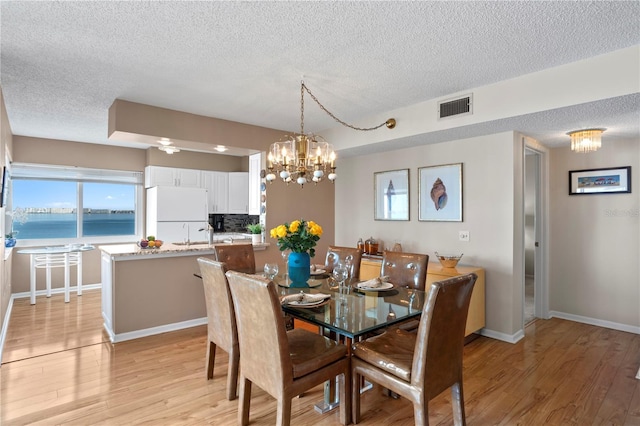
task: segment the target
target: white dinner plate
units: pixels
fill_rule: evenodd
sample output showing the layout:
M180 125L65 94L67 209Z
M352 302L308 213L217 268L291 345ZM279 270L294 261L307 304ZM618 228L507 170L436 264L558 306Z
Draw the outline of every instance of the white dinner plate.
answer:
M381 284L379 287L372 288L366 287L361 287L358 283L356 286L357 290L364 291L389 291L395 289L395 287L392 283L386 282Z
M317 275L324 274L327 272L323 269L317 269L314 271L310 271L311 275Z
M330 299L331 298L323 300L322 301L313 303L309 302L310 303L304 303L300 302L300 303L295 302L286 304L287 306L299 308L314 308L318 307L323 306L329 303Z

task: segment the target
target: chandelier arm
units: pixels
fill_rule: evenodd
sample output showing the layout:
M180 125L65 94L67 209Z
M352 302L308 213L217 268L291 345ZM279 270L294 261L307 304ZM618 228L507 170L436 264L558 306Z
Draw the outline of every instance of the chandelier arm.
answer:
M326 113L336 121L344 126L355 130L364 131L370 131L378 129L386 125L390 129L395 126L395 119L390 119L374 127L368 128L362 128L354 126L343 121L337 117L332 113L325 107L320 102L302 81L301 85L302 99L302 109L303 111L304 100L304 91L306 91L322 110ZM390 124L391 120L393 120L393 124ZM303 112L302 113L302 119L303 117ZM303 131L300 132L303 133Z

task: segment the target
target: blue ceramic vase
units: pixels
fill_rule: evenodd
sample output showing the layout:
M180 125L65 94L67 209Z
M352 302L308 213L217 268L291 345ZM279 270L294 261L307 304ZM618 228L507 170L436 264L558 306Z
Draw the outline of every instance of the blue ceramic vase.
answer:
M308 281L310 277L310 255L306 252L301 253L295 252L290 252L288 260L288 270L289 278L291 281L290 287L308 287Z

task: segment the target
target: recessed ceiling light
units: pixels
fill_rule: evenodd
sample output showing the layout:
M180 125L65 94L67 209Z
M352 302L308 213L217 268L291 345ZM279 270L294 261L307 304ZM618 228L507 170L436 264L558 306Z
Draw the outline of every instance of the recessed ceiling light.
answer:
M176 147L167 145L163 145L163 146L158 147L158 149L167 153L167 154L171 154L175 153L180 152L180 149Z
M171 140L167 138L160 138L162 139L158 140L159 143L164 146L167 146L172 144Z
M222 145L217 145L214 149L219 152L224 152L228 150L228 148L226 146Z

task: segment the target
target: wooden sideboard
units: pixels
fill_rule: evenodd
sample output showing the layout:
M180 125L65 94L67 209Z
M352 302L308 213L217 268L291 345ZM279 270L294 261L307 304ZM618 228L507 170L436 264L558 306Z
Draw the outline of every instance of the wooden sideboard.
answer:
M466 266L460 265L455 268L445 268L438 262L429 262L427 269L427 278L426 285L449 278L474 272L478 277L474 287L470 304L465 333L465 337L479 330L485 326L485 272L483 268L472 266ZM373 258L364 258L361 260L360 273L360 280L367 280L380 276L380 272L382 260Z

